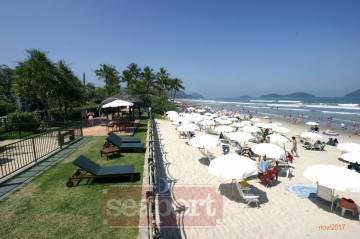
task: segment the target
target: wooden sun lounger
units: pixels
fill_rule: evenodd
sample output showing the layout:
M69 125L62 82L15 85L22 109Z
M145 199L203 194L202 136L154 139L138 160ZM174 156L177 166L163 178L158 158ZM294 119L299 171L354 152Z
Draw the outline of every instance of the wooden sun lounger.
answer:
M110 133L108 137L107 136L107 140L110 139L113 141L115 141L121 143L141 143L141 140L139 138L131 137L121 137L113 133Z
M78 185L81 180L85 179L89 180L93 179L108 178L124 178L128 177L133 181L135 177L136 173L135 173L133 165L117 166L100 166L94 162L82 155L80 155L73 163L80 168L76 170L76 171L68 180L66 184L69 188L75 186L74 182L77 181L76 185Z
M128 141L127 142L122 140L117 136L113 135L109 135L106 140L113 145L119 148L121 152L125 151L129 151L144 152L145 150L146 149L144 144L139 141L134 142Z

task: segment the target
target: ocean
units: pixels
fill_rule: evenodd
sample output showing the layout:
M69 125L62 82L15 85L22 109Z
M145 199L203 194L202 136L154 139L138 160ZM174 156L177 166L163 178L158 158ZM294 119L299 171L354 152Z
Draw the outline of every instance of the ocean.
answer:
M341 127L341 123L344 123L346 128L353 130L354 126L359 128L360 118L360 98L342 97L322 98L316 97L314 98L292 98L287 99L283 98L279 99L253 98L240 100L195 100L183 99L182 101L188 102L194 104L198 104L210 107L219 110L224 110L239 111L243 113L248 114L264 116L268 116L275 119L277 118L286 119L301 119L304 121L316 121L320 122L320 126L336 129Z

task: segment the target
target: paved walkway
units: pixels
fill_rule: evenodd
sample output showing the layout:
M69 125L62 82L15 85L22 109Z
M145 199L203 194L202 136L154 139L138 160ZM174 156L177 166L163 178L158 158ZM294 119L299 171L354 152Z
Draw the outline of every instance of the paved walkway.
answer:
M43 160L36 165L30 168L19 175L5 182L0 185L0 200L5 199L8 195L17 190L33 179L33 178L42 173L58 162L64 159L68 155L75 150L82 144L88 141L88 138L83 138L78 141L59 151L47 158Z

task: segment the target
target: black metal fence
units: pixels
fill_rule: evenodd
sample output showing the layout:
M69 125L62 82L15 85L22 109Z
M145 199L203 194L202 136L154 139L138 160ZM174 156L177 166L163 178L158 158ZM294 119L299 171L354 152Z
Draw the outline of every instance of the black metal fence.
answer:
M73 127L77 127L79 124L83 124L82 121L54 121L56 122L50 121L41 121L39 127L33 128L26 127L26 124L13 124L1 123L0 126L0 140L9 140L20 139L28 137L34 135L63 128Z
M148 227L148 231L149 239L159 238L160 234L159 229L157 223L157 217L155 199L157 195L155 173L155 159L154 150L155 152L154 143L154 136L153 132L155 124L153 117L151 113L149 113L148 130L148 147L149 151L148 158L148 183L151 189L146 193L147 201L147 205Z
M36 163L40 160L45 156L61 148L75 140L82 137L82 127L81 123L78 123L59 128L53 129L47 129L46 132L41 133L27 137L18 141L0 147L0 180L20 170L29 165Z

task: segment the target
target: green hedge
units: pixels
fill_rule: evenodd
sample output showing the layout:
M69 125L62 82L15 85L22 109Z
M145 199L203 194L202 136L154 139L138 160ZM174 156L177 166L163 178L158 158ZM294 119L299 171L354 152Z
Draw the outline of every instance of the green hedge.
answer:
M13 129L17 130L32 131L36 131L40 125L40 123L35 113L31 112L13 112L15 113L10 113L8 117L10 127Z

